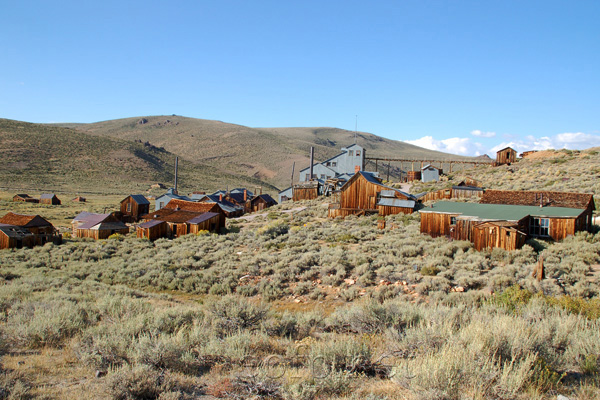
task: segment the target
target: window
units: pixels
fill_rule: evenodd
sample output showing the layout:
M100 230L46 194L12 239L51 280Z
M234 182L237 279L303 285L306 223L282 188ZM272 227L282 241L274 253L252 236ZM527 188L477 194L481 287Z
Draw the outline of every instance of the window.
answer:
M128 213L131 212L131 203L128 203L126 209Z
M354 151L353 150L349 150L348 154L349 156L353 156L354 155Z
M160 202L159 205L159 209L162 209L164 206L164 202Z
M334 167L336 167L337 166L337 162L331 162L331 166Z
M325 174L321 174L320 177L321 180L325 180L326 178L325 179Z
M456 217L452 216L451 216L450 220L450 224L453 225L457 224L456 223Z
M326 166L330 167L328 166L331 166L331 162L328 162L327 161Z
M306 174L305 177L305 181L309 181L310 179L310 174Z
M535 218L535 217L531 220L529 232L531 236L549 237L549 218Z
M359 150L356 151L356 156L360 156L361 154Z

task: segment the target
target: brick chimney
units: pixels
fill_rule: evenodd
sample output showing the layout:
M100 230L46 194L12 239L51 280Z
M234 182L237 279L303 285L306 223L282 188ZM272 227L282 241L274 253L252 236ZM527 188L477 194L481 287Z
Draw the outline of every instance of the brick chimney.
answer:
M223 196L222 192L219 196L219 200L220 202L223 200Z
M246 201L247 201L247 189L244 189L243 192L243 200Z
M355 168L355 173L359 172L360 170L360 166L356 165Z

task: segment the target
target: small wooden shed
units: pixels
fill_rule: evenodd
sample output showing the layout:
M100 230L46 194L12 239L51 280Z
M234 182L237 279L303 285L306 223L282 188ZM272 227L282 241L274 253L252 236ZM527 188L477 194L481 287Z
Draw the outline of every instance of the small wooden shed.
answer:
M210 212L206 212L199 215L187 221L189 225L189 233L193 234L197 234L201 231L207 231L211 232L218 233L219 227L220 217L219 213Z
M9 212L0 219L0 223L27 228L32 233L36 235L53 235L56 231L53 225L49 221L38 215L26 215Z
M516 250L521 248L526 243L527 235L519 230L518 224L506 221L491 221L487 222L482 222L474 225L472 231L472 236L471 240L475 249L479 251L491 248L502 248L506 250Z
M167 222L160 220L151 220L141 224L137 226L136 231L138 238L146 238L153 241L159 238L167 237Z
M120 202L120 210L123 217L123 222L136 222L140 220L141 216L149 213L150 203L143 195L138 194L136 195L130 195L128 196Z
M517 153L516 150L515 150L510 147L507 147L502 149L497 152L496 163L496 165L504 165L506 164L510 165L512 163L516 162Z
M61 202L55 194L51 193L49 194L42 194L40 197L39 203L43 204L54 205L61 205Z
M307 182L303 182L292 186L292 200L294 201L311 200L316 199L319 195L319 189L320 183L317 181L311 181Z
M421 180L421 172L420 170L418 171L408 171L407 174L407 182L409 182Z
M77 196L77 197L72 200L72 201L77 202L86 202L86 198L81 196Z
M278 204L270 195L266 194L262 194L252 198L247 204L247 211L252 212L261 211Z
M426 182L439 181L439 178L442 173L442 170L430 164L428 164L421 169L421 180L422 182Z
M13 201L18 202L22 202L39 203L39 200L30 196L27 194L15 194L17 195L13 196Z

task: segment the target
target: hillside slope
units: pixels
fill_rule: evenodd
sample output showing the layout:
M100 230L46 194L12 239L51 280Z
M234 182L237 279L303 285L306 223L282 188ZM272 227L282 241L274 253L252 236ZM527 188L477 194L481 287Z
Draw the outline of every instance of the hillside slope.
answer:
M0 186L10 190L23 189L34 190L88 192L99 193L124 193L147 190L151 184L159 182L169 185L173 182L175 155L167 150L151 145L114 138L93 136L70 128L28 123L4 119L0 119L0 152L4 155L0 160ZM275 188L259 180L230 174L211 166L199 163L193 163L180 160L180 187L183 191L200 190L212 190L227 186L263 186L265 190L274 193Z
M245 175L266 181L281 188L289 185L293 163L296 162L296 180L298 171L308 166L309 162L308 156L310 147L315 145L315 160L321 161L338 154L341 148L354 143L354 132L333 128L253 128L216 121L197 119L178 116L153 116L130 118L106 121L89 124L62 124L90 134L114 137L131 141L136 140L147 141L194 162L202 162L238 175ZM368 133L358 132L357 143L364 147L368 156L446 160L468 158L429 150L403 142L386 139Z

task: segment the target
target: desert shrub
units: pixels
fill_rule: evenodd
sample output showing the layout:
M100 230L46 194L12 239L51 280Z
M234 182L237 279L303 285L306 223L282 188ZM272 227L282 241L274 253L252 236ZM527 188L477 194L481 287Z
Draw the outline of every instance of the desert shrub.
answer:
M425 266L420 269L421 274L425 276L434 276L438 274L441 271L440 268L439 268L435 266Z
M122 234L118 233L113 233L115 234L111 234L108 238L110 240L123 241L125 237Z
M208 310L211 317L211 322L216 329L221 334L234 333L240 330L251 329L249 330L259 329L262 322L267 314L268 310L265 306L253 304L245 300L232 296L227 296L209 305Z
M350 302L356 299L360 296L360 290L358 287L354 286L347 287L349 288L344 289L339 292L340 298L347 302Z
M30 395L31 386L22 374L10 371L3 371L0 367L0 399L15 400L25 400L31 398Z
M290 383L284 387L283 394L283 398L287 400L310 400L318 398L335 398L346 395L352 392L353 388L353 374L343 371L333 371L322 377L317 378L313 377Z
M577 298L570 296L561 296L559 297L546 297L545 299L549 304L560 307L571 313L584 315L588 319L600 319L600 299L591 299Z
M531 291L524 289L517 285L515 285L508 288L501 293L495 296L492 301L496 304L506 308L511 311L514 311L519 308L525 305L529 302L533 295Z
M164 374L146 365L139 366L124 366L113 371L107 378L107 387L109 395L116 400L143 400L158 399L161 394L170 391L174 384L167 379L166 380Z

